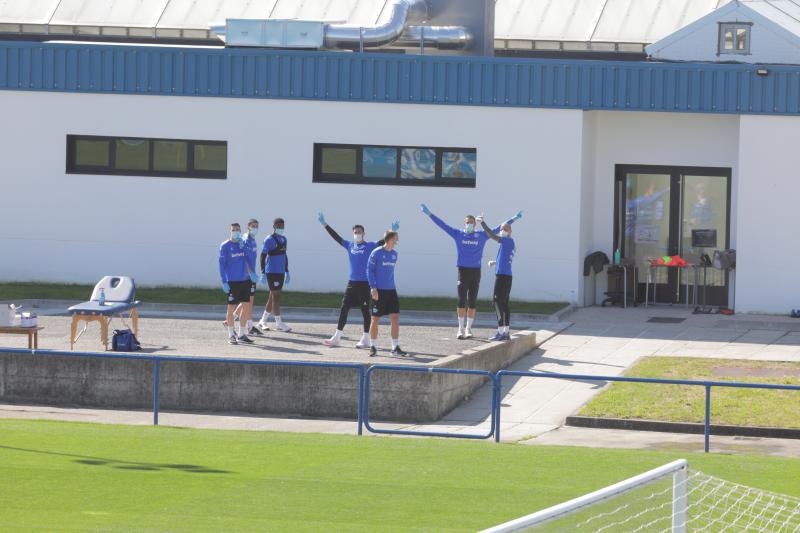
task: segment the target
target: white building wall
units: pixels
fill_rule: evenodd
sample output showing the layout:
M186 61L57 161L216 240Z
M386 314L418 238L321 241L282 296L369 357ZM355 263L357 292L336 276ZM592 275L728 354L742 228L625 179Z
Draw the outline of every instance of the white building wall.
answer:
M741 120L739 149L741 179L738 186L740 224L737 251L737 309L779 313L783 314L800 307L800 277L798 273L797 261L800 256L800 232L797 228L798 199L800 199L800 153L797 148L797 140L800 136L800 119L793 117L743 116Z
M324 211L331 225L345 237L354 222L365 224L369 237L377 238L395 217L401 221L397 282L402 295L451 295L455 293L455 252L452 240L418 212L421 201L453 225L460 225L465 214L484 212L489 223L498 223L522 208L526 216L514 226L517 243L513 297L528 300L577 300L582 262L575 240L580 226L581 159L579 154L583 123L582 111L515 109L420 105L52 93L4 91L0 95L5 124L15 125L0 129L0 158L3 162L3 192L0 198L0 247L0 279L92 283L105 274L130 274L142 285L218 286L217 247L226 238L229 223L255 217L261 221L261 239L274 216L286 218L293 290L341 291L347 279L347 257L318 224L315 213ZM476 147L478 152L477 189L312 184L313 142L396 144ZM65 174L66 134L228 140L228 180L206 180ZM484 268L481 296L490 297L493 281L492 270ZM488 242L484 260L494 256L496 245Z

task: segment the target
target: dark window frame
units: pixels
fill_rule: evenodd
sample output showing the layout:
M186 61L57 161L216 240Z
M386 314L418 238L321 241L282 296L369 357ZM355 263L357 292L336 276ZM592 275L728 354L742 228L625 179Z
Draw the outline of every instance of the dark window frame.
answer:
M725 55L751 55L751 42L753 22L718 22L718 56ZM745 29L745 48L741 50L736 48L736 30ZM726 49L724 45L725 34L728 30L733 32L733 49Z
M66 145L66 174L104 175L175 178L206 179L227 179L228 156L227 141L186 139L158 138L131 136L110 136L78 135L68 134ZM149 158L147 171L126 170L116 169L116 142L122 139L134 139L148 142ZM160 170L154 170L155 158L155 148L154 143L160 141L187 143L187 168L185 172L175 172ZM77 142L82 140L109 142L109 164L105 166L76 165L76 154ZM226 154L226 163L224 171L212 171L195 169L195 148L199 145L207 145L224 146Z
M355 144L323 143L314 143L313 152L313 170L312 183L383 185L429 187L443 187L476 188L477 178L447 178L442 176L442 158L444 152L460 152L476 154L477 165L477 149L461 147L441 147L405 145ZM407 179L401 178L401 167L402 153L403 149L430 149L435 151L435 175L433 179ZM394 178L365 177L363 173L363 148L387 148L396 150L396 169ZM356 174L350 174L322 173L322 152L324 148L345 149L354 149L356 153Z

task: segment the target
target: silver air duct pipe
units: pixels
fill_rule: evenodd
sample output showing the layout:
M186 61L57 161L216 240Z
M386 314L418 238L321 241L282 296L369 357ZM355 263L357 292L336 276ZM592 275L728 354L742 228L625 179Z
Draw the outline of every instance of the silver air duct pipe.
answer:
M326 24L324 31L324 44L326 48L339 49L361 50L396 44L398 40L402 40L404 46L417 46L447 49L466 49L471 41L469 33L464 27L433 26L427 27L413 25L424 23L429 17L429 8L426 0L391 0L389 19L381 25L369 27L335 24Z

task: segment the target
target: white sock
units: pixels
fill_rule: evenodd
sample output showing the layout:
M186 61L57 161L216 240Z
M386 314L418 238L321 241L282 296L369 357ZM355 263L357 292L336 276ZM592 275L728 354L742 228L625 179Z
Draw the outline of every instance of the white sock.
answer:
M464 317L458 317L459 330L463 330L464 329L464 325L465 319Z
M367 342L369 339L369 333L367 332L363 332L362 334L361 341L363 342Z
M253 324L252 320L247 320L246 323L246 327L248 332L252 329L253 325Z
M341 336L343 332L342 331L337 329L334 334L332 338L338 340Z
M392 349L396 349L399 345L399 339L392 339L391 341L392 345Z
M498 333L503 334L505 328L502 326L498 326L497 331Z
M234 328L232 326L228 326L228 333L229 337L231 336L235 336Z
M376 345L376 339L369 338L370 347L375 347Z
M239 336L244 336L246 333L244 326L243 327L240 321L239 328Z
M504 326L503 329L503 333L509 333L510 331L510 327L508 326Z
M474 318L467 318L466 321L466 328L467 330L471 330L473 322L474 322Z
M266 311L264 311L261 318L261 322L265 323L268 322L270 315L271 314Z
M279 315L275 315L275 321L276 325L281 325L282 323L281 317Z

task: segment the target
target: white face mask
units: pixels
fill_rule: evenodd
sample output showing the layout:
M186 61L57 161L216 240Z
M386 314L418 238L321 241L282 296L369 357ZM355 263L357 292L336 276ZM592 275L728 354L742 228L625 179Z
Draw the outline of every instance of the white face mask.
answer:
M474 232L474 224L468 223L465 226L465 230L467 233L471 233Z
M504 230L501 230L499 234L501 238L502 237L508 237L508 233Z
M353 236L354 241L358 243L359 243L363 242L364 238L364 235L360 233L354 233Z
M258 227L249 227L248 230L249 235L254 237L257 235L258 231Z

